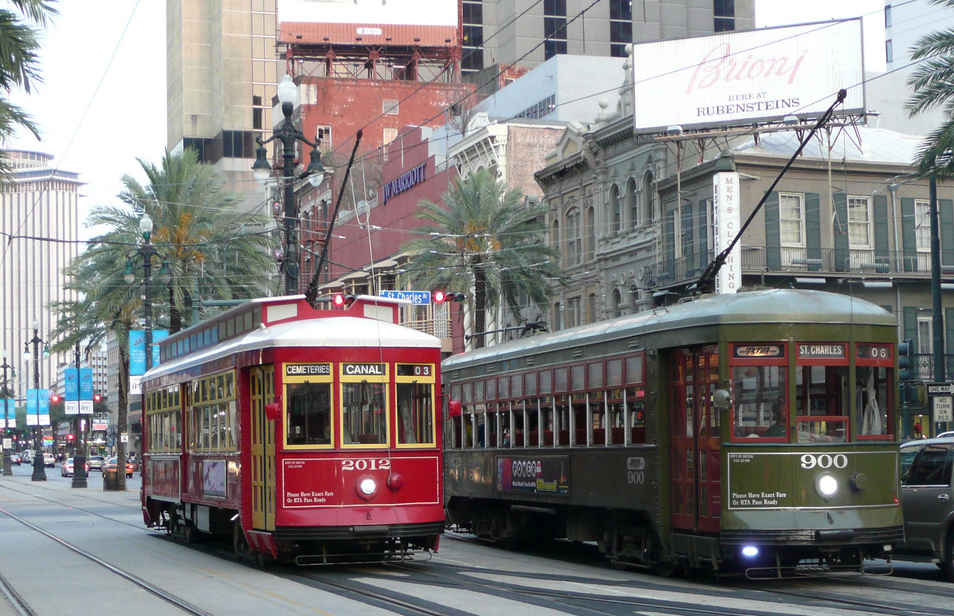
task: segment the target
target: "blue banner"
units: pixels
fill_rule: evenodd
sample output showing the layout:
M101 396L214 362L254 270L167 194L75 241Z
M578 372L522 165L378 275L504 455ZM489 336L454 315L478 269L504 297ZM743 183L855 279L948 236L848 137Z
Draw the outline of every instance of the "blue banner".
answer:
M78 400L79 390L79 384L78 380L77 369L73 368L66 368L64 371L65 382L64 387L64 392L65 400Z
M145 332L140 330L129 331L130 376L139 376L145 374L146 368ZM152 330L152 337L153 342L152 355L152 365L155 366L159 365L160 361L158 342L170 336L168 330Z
M130 374L131 375L141 375L145 373L146 364L145 353L145 332L140 330L134 330L129 332Z
M152 366L154 367L160 365L160 355L159 342L169 337L169 330L153 330L152 339L153 337L153 349Z
M5 418L3 427L8 428L16 428L16 407L15 400L11 398L3 400L5 411L2 415Z
M28 389L27 394L27 425L33 425L37 426L50 425L49 396L49 389Z
M93 372L91 368L80 369L79 382L79 400L93 400Z

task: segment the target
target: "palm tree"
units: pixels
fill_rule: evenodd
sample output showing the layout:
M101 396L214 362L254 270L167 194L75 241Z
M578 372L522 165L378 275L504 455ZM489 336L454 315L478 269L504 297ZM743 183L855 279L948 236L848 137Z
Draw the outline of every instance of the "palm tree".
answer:
M935 32L920 38L912 49L911 60L920 62L907 81L913 92L905 106L910 118L924 111L943 106L945 119L938 128L930 133L919 149L915 163L918 167L918 173L924 177L932 173L939 178L954 177L954 126L954 28ZM954 8L954 0L929 0L934 4Z
M544 224L545 208L537 202L525 202L521 190L504 187L490 170L482 170L463 180L458 179L442 198L446 207L424 200L419 205L418 217L435 223L415 229L422 236L408 242L403 249L411 254L412 269L408 273L412 283L424 288L444 288L464 292L473 299L474 332L483 333L486 327L486 311L501 305L509 309L516 319L520 317L519 296L526 295L534 306L546 306L552 294L547 279L560 277L556 250L544 241ZM474 338L476 347L483 347L483 337L479 335Z
M8 102L9 95L15 88L21 88L29 94L33 83L40 81L37 53L40 47L35 28L44 28L48 23L49 17L58 13L49 3L43 0L10 0L7 7L0 8L0 142L11 138L18 126L27 129L39 138L38 130L24 110ZM0 157L0 179L9 178L9 165Z
M212 166L199 163L195 151L186 148L181 155L165 154L159 167L139 160L149 183L144 186L130 176L123 176L124 190L119 196L136 214L131 214L112 208L97 208L91 212L89 223L111 225L131 229L138 239L141 214L148 214L155 224L151 238L162 258L168 262L172 277L168 297L170 332L175 333L182 328L182 308L202 298L222 300L245 299L266 295L269 272L275 267L271 255L275 247L273 234L264 232L266 218L238 211L236 207L241 201L241 196L225 191L224 182Z
M158 258L168 262L173 274L169 295L171 303L157 302L156 324L167 322L167 314L176 314L183 298L199 293L206 299L247 299L265 294L269 271L275 269L270 254L273 243L269 234L245 231L249 227L263 226L264 219L234 211L238 198L224 190L223 181L210 166L198 163L194 152L187 150L180 156L165 155L159 168L140 161L149 181L145 187L129 176L123 177L124 189L119 197L132 209L110 206L95 206L91 212L86 225L106 228L105 232L90 241L86 251L71 262L67 269L67 288L79 299L58 303L51 307L58 316L58 323L52 334L57 351L68 350L78 343L90 347L101 343L110 332L116 336L119 352L118 432L126 432L129 366L128 335L142 314L140 286L127 284L124 279L127 259L137 254L141 238L139 222L145 214L154 220L152 238ZM118 451L121 465L125 458L125 446L119 442ZM125 473L118 473L121 489L125 489Z

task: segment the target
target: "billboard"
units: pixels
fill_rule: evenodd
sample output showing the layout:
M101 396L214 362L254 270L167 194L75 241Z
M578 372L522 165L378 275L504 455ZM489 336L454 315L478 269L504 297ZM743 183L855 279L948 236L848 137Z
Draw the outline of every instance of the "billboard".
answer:
M458 23L458 0L429 0L425 2L418 0L280 0L278 4L278 15L281 22L318 22L326 24L420 25L425 26L451 26L456 28Z
M832 104L839 89L847 89L847 97L838 112L864 111L865 105L861 18L847 20L764 29L635 45L633 53L635 130L645 132L673 127L721 127L781 119L794 115L801 119L821 115Z

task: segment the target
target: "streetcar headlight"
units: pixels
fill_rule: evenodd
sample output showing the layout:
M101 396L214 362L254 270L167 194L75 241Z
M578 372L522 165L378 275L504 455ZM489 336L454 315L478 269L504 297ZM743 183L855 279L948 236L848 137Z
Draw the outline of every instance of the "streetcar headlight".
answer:
M815 490L823 499L827 500L834 496L838 491L839 487L837 479L833 476L827 473L818 476L815 481Z
M357 485L357 489L359 496L368 500L373 497L377 490L377 486L375 480L369 476L360 480Z
M753 558L759 555L759 548L756 546L744 546L741 551L742 555L748 558Z

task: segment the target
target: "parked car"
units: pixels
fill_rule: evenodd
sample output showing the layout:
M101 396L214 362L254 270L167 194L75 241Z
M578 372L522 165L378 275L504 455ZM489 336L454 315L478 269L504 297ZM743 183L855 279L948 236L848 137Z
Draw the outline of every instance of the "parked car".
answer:
M904 521L905 543L895 551L895 557L901 560L934 562L941 568L948 580L954 582L954 488L951 481L954 476L954 437L913 440L902 444L900 449L901 471L900 499Z
M62 464L61 469L61 475L65 477L72 477L74 474L74 458L70 457ZM85 468L88 474L89 468L89 464L84 464Z
M116 457L113 457L108 459L102 469L104 474L108 472L115 472L117 469L118 461ZM135 469L134 465L128 462L125 465L127 477L132 477Z
M12 454L11 455L11 464L16 465L21 465L21 458L19 454L14 453Z
M88 464L89 470L97 470L102 472L106 457L102 456L95 455L88 458Z
M55 467L55 463L56 461L54 456L50 453L43 453L44 466L51 468Z

